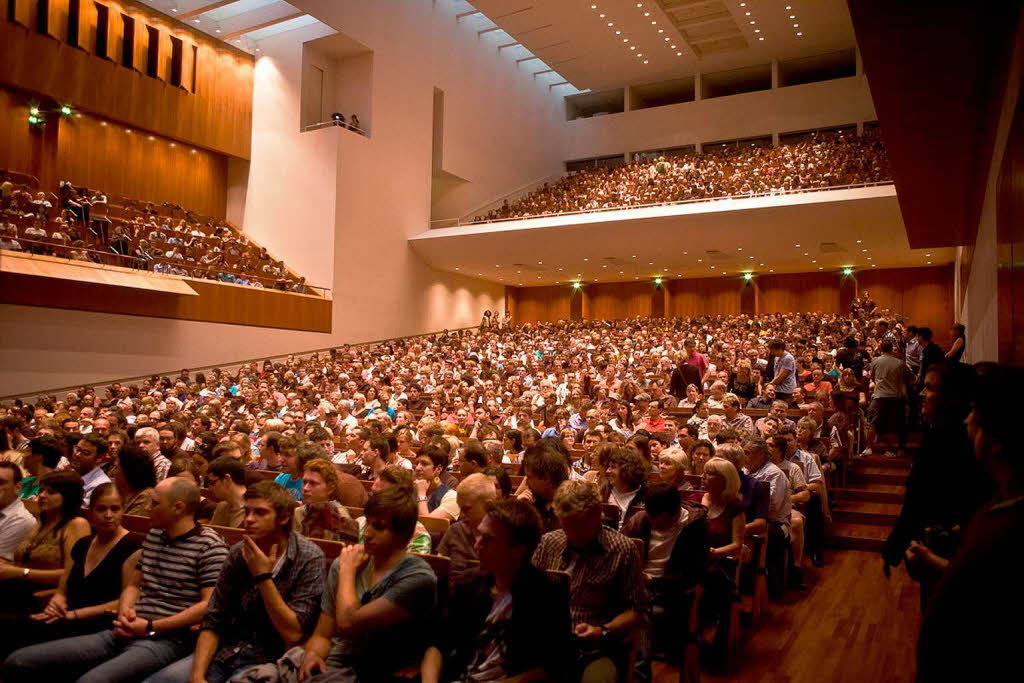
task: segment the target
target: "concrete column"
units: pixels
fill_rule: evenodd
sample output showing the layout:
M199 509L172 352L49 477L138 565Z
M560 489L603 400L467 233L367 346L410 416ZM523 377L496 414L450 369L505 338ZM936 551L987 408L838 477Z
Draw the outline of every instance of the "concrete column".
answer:
M779 135L777 132L773 132L772 135L772 146L776 148L779 147L780 142L779 141Z
M631 151L626 151L624 157L626 165L632 163L633 157L633 152Z
M864 132L864 123L863 121L859 121L856 125L857 134L858 136L862 136Z
M703 147L702 143L698 142L695 145L695 150L697 154L702 154L703 150Z
M861 53L859 47L855 47L855 72L857 76L863 76L863 63Z
M698 71L694 76L695 97L695 101L701 101L703 98L703 91L702 74Z
M771 59L771 87L773 90L780 88L779 79L779 61L776 59Z
M624 111L627 112L631 111L633 108L631 87L627 85L624 88Z

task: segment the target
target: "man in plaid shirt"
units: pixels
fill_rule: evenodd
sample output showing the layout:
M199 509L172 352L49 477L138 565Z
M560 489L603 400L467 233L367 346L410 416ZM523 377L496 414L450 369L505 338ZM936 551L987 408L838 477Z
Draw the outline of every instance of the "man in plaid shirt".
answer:
M624 641L641 622L646 599L640 554L634 542L621 534L602 526L601 503L597 487L589 482L569 480L561 484L555 494L553 507L561 525L560 529L544 534L532 561L539 569L567 571L570 575L570 613L577 646L580 671L584 681L617 681L628 661L628 647Z

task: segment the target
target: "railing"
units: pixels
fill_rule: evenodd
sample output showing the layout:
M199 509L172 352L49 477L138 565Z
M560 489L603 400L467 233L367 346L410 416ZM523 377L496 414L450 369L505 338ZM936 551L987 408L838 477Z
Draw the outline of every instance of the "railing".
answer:
M836 190L843 190L892 185L892 180L879 181L838 186L829 186L786 190L782 189L733 195L696 198L676 201L645 204L632 204L583 210L484 220L467 219L463 218L439 219L430 221L430 227L434 229L438 228L457 227L465 225L479 225L545 218L568 216L668 206L676 206L732 200L782 196Z
M306 132L335 126L344 128L352 131L365 137L369 137L369 132L366 130L341 121L330 120L307 125L308 126L303 127L302 132Z
M15 240L22 246L21 253L42 255L65 259L71 262L85 264L96 268L115 267L123 268L155 275L169 275L182 278L224 284L246 285L218 279L195 278L191 275L179 275L152 270L158 264L165 263L173 267L185 267L185 263L163 257L146 257L122 254L111 248L107 251L78 246L67 240L54 239L36 240L20 236L16 237L3 236L4 239ZM240 270L220 266L214 267L199 263L187 265L189 270L201 269L208 273L223 273L243 277L250 280L259 280L264 289L272 291L293 291L275 289L276 279L250 274ZM312 290L314 295L329 299L331 289L313 285L305 284L306 290ZM69 256L70 251L84 252L90 260L74 259ZM17 253L19 250L8 250Z
M506 193L499 197L479 206L472 211L467 212L461 216L461 220L466 221L491 209L499 207L506 201L517 199L542 186L547 183L559 180L565 176L565 172L562 171L528 183Z
M315 354L328 353L332 350L346 347L354 349L386 343L435 336L443 331L436 331L417 334L366 341L311 350L201 366L187 369L190 375L201 372L207 372L217 368L229 373L236 371L244 365L251 364L262 365L264 361L275 361L290 358L308 357ZM34 401L37 396L47 394L56 396L60 399L62 393L75 392L82 386L90 386L96 389L96 395L100 396L100 390L115 384L129 384L149 379L155 375L162 377L176 377L182 371L181 367L170 370L150 373L146 375L133 377L82 383L75 385L0 396L0 402L19 398L27 402ZM456 332L479 329L477 324L469 327L455 328L445 331Z

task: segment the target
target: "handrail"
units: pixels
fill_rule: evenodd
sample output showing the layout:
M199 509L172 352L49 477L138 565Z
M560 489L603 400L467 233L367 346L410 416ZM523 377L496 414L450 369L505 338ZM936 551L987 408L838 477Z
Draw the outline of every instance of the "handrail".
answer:
M532 181L521 186L468 212L464 213L461 217L462 221L473 217L509 199L517 198L522 193L526 193L541 186L546 183L559 179L565 176L565 171L560 172L549 175L543 178Z
M111 249L107 251L98 250L83 246L77 246L67 240L48 239L47 241L32 239L20 236L10 238L22 245L39 245L50 250L54 248L86 252L96 255L101 261L73 259L65 254L42 254L48 256L101 269L113 267L160 276L171 276L205 282L213 282L221 284L238 284L223 281L157 272L148 268L140 268L134 265L142 259L131 255L125 255ZM224 268L198 264L193 269L200 268L210 272L223 272L260 280L273 281L273 279ZM164 257L154 257L150 256L146 263L163 263L178 264L175 260ZM318 290L323 298L329 298L330 289L305 283L307 289ZM16 250L7 250L16 253L35 254L30 250L23 248L20 252ZM263 289L270 291L281 291L265 285Z
M583 210L541 214L486 220L464 220L463 218L437 219L430 221L431 229L472 225L479 225L564 216L580 215L666 206L674 206L730 200L780 196L836 190L842 190L889 185L893 185L893 180L878 181L837 186L791 189L782 189L733 195L694 198L683 200L645 204L632 204Z
M443 332L443 330L396 337L391 337L339 345L304 351L288 353L231 362L213 364L191 368L186 368L190 374L212 370L218 368L225 370L237 369L246 364L261 363L268 360L273 361L293 356L297 357L323 353L346 346L350 348L358 348L390 342L434 336ZM45 389L0 396L0 401L19 399L34 400L33 397L45 394L57 395L77 390L84 385L95 388L99 396L99 389L110 386L115 383L124 384L146 380L154 376L176 376L183 368L155 372L140 376L94 382L85 382L74 385L50 389ZM453 332L478 329L478 325L447 329L448 332Z
M350 130L369 138L369 132L362 128L354 126L346 122L330 120L306 125L302 130L302 132L306 132L335 126Z
M147 264L168 263L176 266L184 263L165 256L151 256L146 259L115 251L113 247L106 251L83 246L79 247L67 240L35 240L19 235L10 239L21 245L39 245L47 249L61 249L67 252L72 250L94 254L99 260L84 260L72 258L66 253L45 255L85 264L98 268L113 266L156 275L173 275L177 278L224 285L238 284L215 280L209 280L191 275L178 275L174 273L159 272L151 267L139 268L136 264L141 260L145 260ZM193 268L201 268L207 271L224 272L234 275L243 275L246 279L272 283L268 288L265 284L262 289L273 290L274 279L261 275L250 273L240 269L224 267L226 264L213 265L198 263ZM316 290L323 298L330 298L331 288L303 283L307 290ZM28 249L22 249L23 253L36 253Z

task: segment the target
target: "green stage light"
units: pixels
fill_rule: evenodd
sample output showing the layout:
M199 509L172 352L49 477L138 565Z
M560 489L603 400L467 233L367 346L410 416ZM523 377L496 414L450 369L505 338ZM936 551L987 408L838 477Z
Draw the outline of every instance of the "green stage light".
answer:
M580 289L581 285L580 282L574 282L572 283L572 287L575 291L576 290Z
M662 279L661 277L657 277L654 281L656 285L659 285L659 287L662 283Z
M33 125L38 124L39 122L39 118L35 115L30 115L28 118L29 123Z
M748 273L750 272L744 274L744 278L747 282L748 281L752 280L753 276L752 273Z
M61 110L61 114L67 116L69 116L72 112L72 108L68 105L62 105Z
M853 269L851 268L844 268L843 273L845 276L849 276L853 274Z

